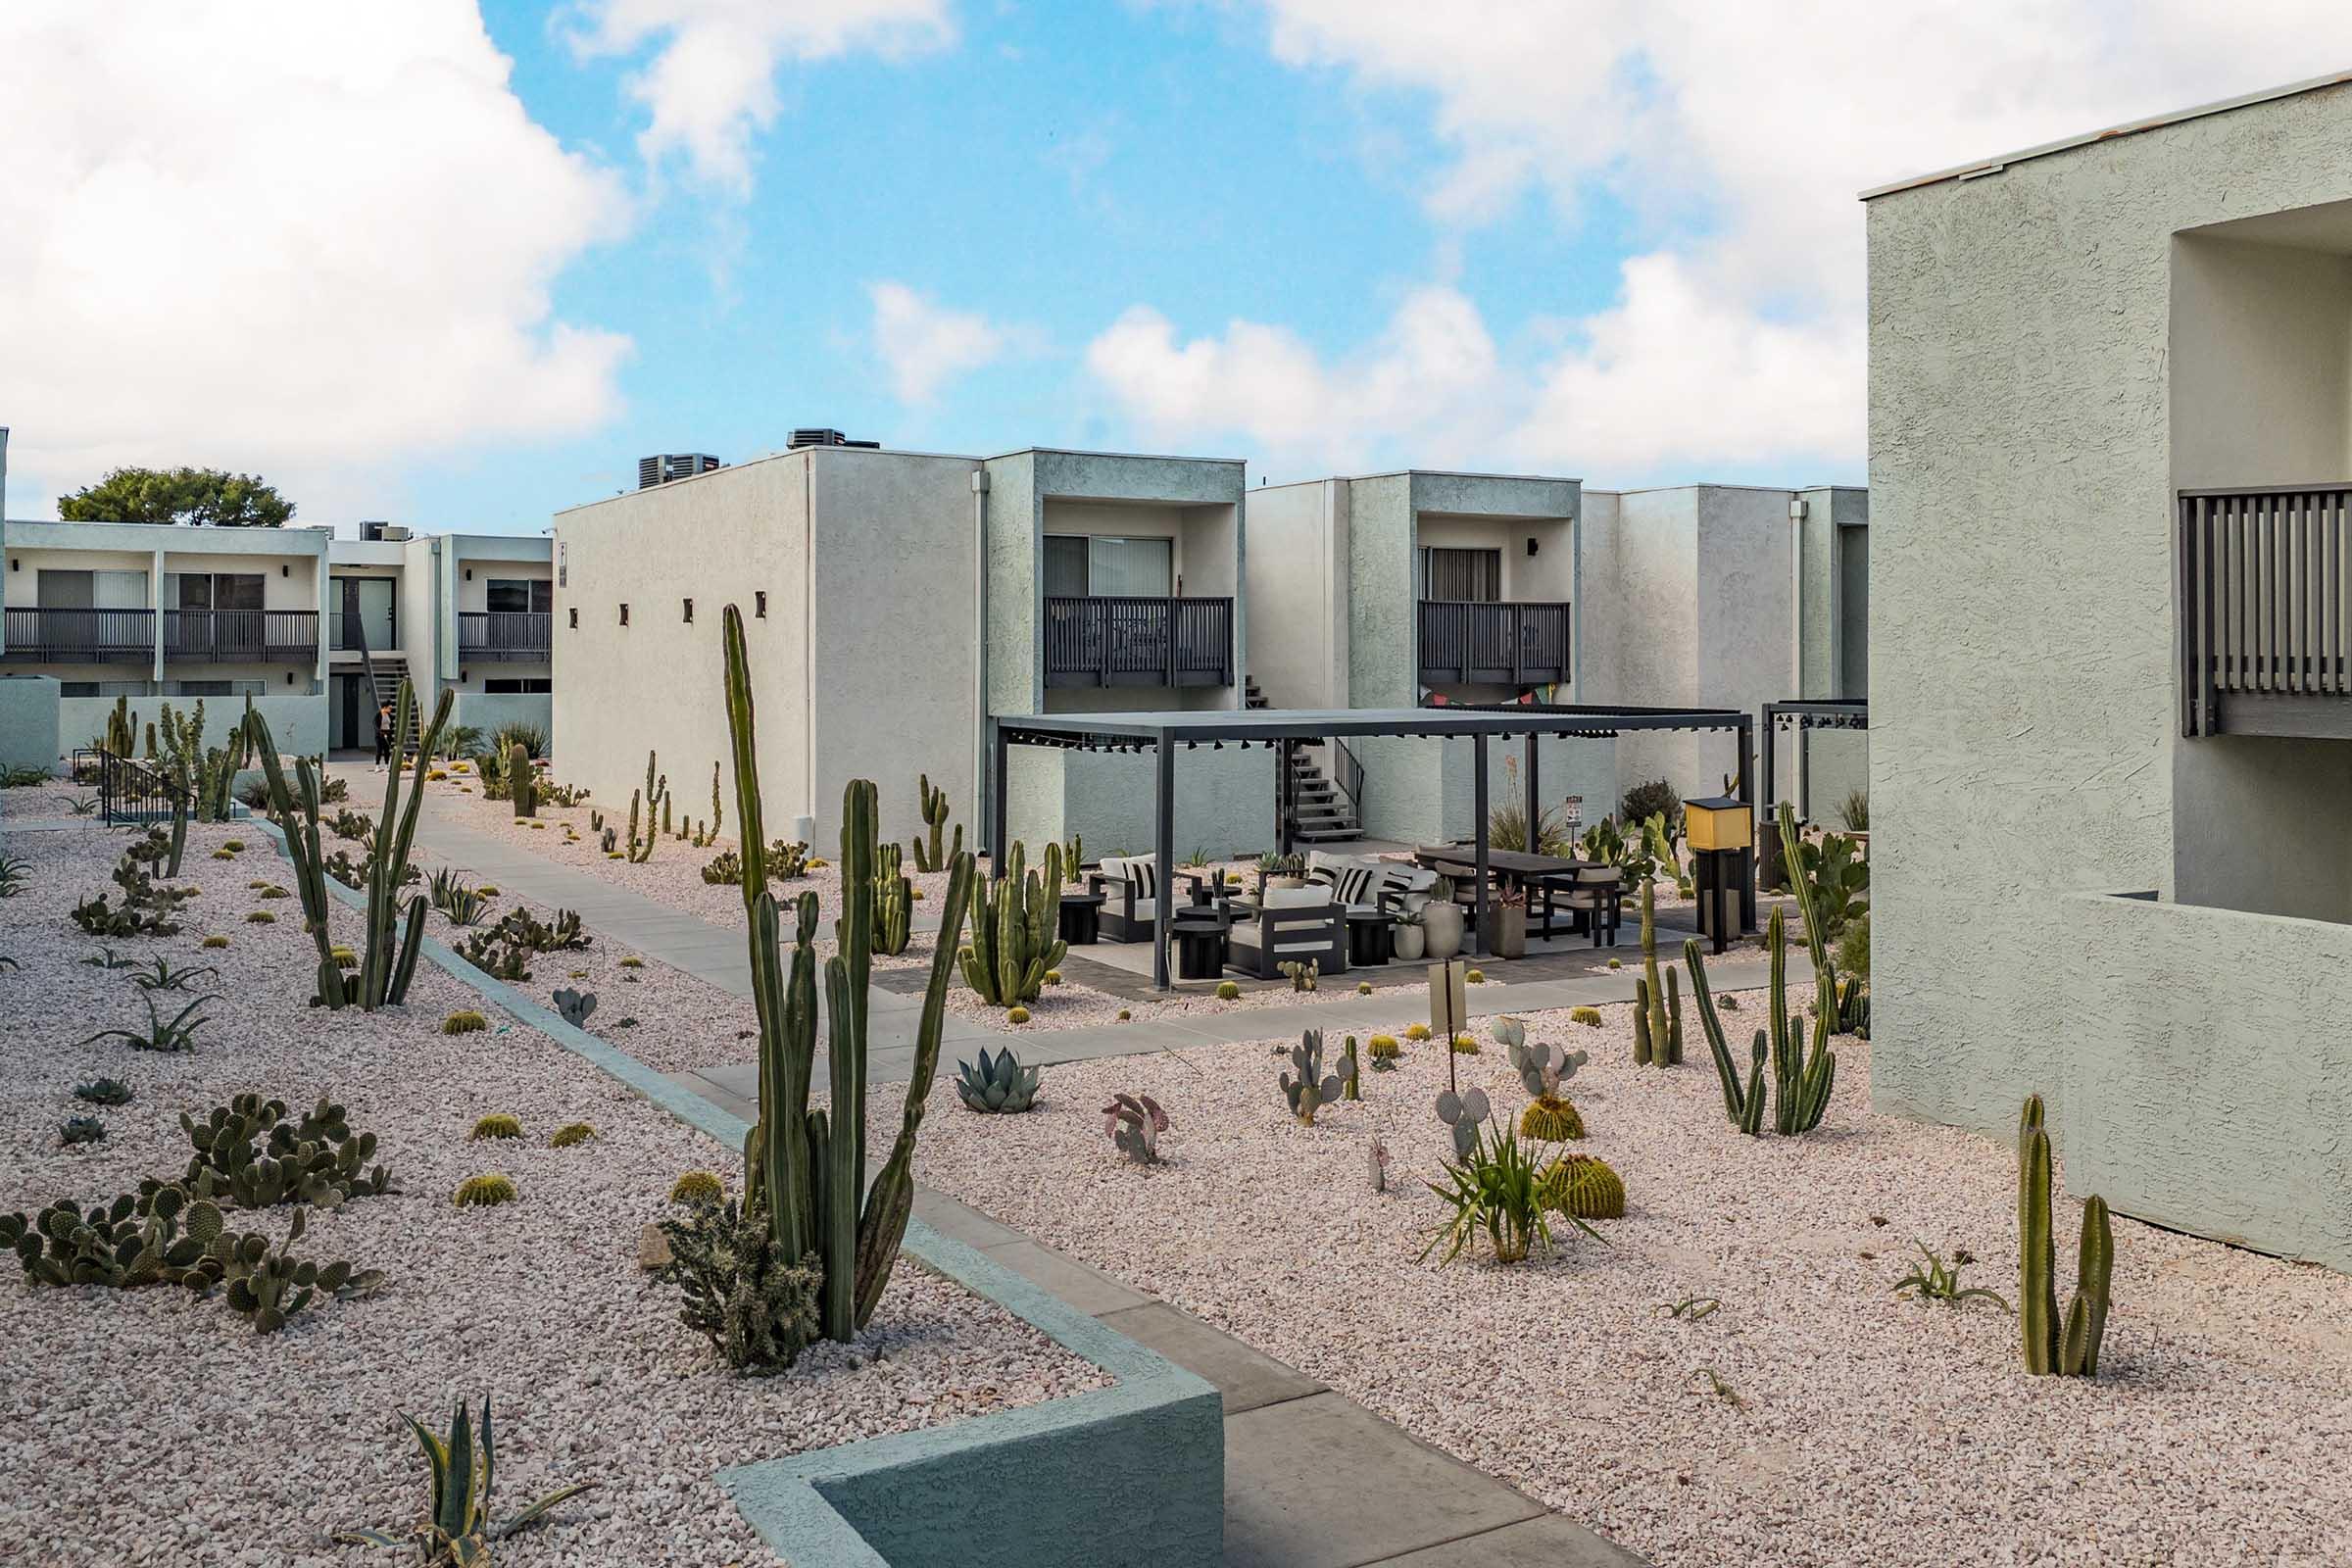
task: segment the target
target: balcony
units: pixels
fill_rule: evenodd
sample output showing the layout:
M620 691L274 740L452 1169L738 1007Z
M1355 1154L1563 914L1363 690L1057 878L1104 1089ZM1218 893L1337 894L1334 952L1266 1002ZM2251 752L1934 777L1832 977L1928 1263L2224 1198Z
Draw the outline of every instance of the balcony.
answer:
M1089 597L1047 597L1044 629L1045 685L1049 687L1216 686L1233 684L1232 598Z
M318 612L313 611L223 610L166 610L164 613L164 658L170 662L221 663L238 662L309 663L318 656Z
M2182 735L2223 734L2352 738L2352 552L2347 551L2347 529L2352 520L2352 484L2310 488L2265 488L2181 491L2178 498L2179 616L2182 657Z
M11 660L41 663L152 662L155 651L155 612L151 610L105 610L8 608L5 613L5 656Z
M1524 687L1569 681L1571 608L1567 603L1504 603L1423 600L1418 610L1418 663L1420 683L1431 686L1483 684Z
M546 662L550 656L552 615L548 612L464 612L458 614L459 656L463 661Z

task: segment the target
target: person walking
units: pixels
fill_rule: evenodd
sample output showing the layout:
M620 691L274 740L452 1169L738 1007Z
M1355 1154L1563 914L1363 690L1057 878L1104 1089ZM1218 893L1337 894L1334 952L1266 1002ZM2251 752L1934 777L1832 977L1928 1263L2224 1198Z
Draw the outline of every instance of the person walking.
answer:
M375 717L375 761L378 768L387 766L391 760L394 724L390 704L381 704Z

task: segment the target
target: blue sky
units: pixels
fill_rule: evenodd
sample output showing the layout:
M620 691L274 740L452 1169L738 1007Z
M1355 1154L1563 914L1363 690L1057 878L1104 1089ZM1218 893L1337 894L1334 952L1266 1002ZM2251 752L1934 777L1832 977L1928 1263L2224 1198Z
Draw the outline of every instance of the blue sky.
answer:
M11 426L8 513L34 517L116 464L199 464L269 475L315 520L525 531L629 482L643 453L700 449L741 462L813 423L909 448L986 453L1036 444L1243 457L1274 480L1412 466L1565 474L1594 484L1858 482L1866 477L1865 185L2298 77L2352 50L2352 8L2299 0L2216 9L2198 0L1813 0L1792 10L1680 0L174 0L128 28L77 0L15 0L0 9L0 143L13 149L0 270L0 422Z

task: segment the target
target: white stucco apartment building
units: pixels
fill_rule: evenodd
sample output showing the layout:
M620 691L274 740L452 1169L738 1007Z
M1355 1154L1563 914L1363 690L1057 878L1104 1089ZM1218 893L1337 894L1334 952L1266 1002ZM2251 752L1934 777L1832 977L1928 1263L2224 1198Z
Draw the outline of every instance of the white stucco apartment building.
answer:
M1874 1099L1881 1108L2005 1134L2028 1092L2047 1096L2069 1188L2152 1222L2352 1267L2352 1176L2340 1132L2352 1100L2352 90L2340 75L2008 155L1868 192L1873 553Z

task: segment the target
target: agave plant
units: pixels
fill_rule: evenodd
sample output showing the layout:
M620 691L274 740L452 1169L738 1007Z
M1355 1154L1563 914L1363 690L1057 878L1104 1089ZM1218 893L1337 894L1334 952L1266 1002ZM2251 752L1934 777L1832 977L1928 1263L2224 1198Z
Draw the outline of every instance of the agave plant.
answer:
M218 975L218 969L212 966L188 966L173 970L165 957L159 955L152 961L152 966L132 973L129 977L132 983L145 992L185 991L194 980L204 975Z
M78 1042L78 1047L118 1038L132 1048L162 1053L175 1053L194 1050L197 1031L209 1020L197 1011L214 998L200 995L171 1020L162 1020L151 994L144 998L150 1020L148 1031L143 1034L135 1030L119 1028L101 1031Z
M1022 1066L1009 1047L993 1056L985 1047L981 1048L977 1064L959 1060L956 1090L964 1104L974 1111L986 1113L1022 1113L1033 1107L1041 1081L1038 1068Z
M447 1440L426 1429L412 1416L403 1415L425 1457L431 1474L432 1497L429 1516L403 1535L366 1529L343 1532L335 1536L338 1543L399 1547L416 1545L425 1564L469 1568L490 1563L490 1544L520 1531L547 1515L555 1506L591 1488L595 1483L578 1483L549 1494L510 1520L493 1524L489 1513L495 1471L494 1440L490 1402L486 1396L481 1408L478 1445L463 1399L457 1400Z

